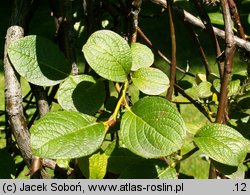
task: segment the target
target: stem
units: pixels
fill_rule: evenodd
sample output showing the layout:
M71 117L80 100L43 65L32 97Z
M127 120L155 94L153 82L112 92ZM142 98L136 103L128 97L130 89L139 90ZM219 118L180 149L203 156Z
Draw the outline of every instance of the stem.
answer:
M221 0L221 4L222 8L226 35L226 41L225 60L225 71L224 69L225 74L223 76L220 93L218 110L217 115L216 122L219 123L223 123L223 117L225 117L227 112L227 102L228 90L228 86L231 80L231 75L233 64L233 59L235 51L235 43L233 35L233 28L231 23L231 19L228 5L226 1L227 0Z
M203 48L198 37L198 33L197 35L195 32L189 24L187 24L187 27L195 43L196 47L197 47L201 57L203 63L205 68L206 73L206 77L208 80L208 77L211 73L211 68L209 64L204 50L203 49Z
M171 42L172 58L171 62L170 79L170 84L169 89L168 89L166 98L170 101L172 100L172 97L174 89L174 84L176 80L176 38L174 22L172 12L173 14L172 5L172 0L168 0L169 5L168 6L169 20L170 26Z
M181 161L183 161L190 157L192 155L200 149L197 147L196 147L184 155L182 157L180 160Z
M104 126L105 125L107 130L109 129L107 128L114 126L116 122L117 118L121 105L125 104L125 107L128 109L130 109L126 101L126 93L129 85L129 81L127 81L129 80L125 81L123 88L122 88L120 97L116 105L115 109L113 113L109 118L108 120L104 122Z
M211 122L213 121L213 120L205 108L191 97L187 94L186 94L184 90L176 84L175 83L175 88L177 92L181 94L181 95L189 100L203 115Z

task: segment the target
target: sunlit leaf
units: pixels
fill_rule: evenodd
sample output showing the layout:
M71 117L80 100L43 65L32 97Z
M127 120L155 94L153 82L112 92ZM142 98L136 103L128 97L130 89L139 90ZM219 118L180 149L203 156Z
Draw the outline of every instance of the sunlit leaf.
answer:
M169 155L178 150L182 147L186 133L186 128L183 120L179 113L173 105L164 98L156 97L146 97L141 99L133 106L131 110L127 110L124 114L122 118L121 125L121 136L122 140L128 149L140 156L147 158L154 158L161 157Z
M103 124L95 122L96 119L93 117L75 112L60 111L58 112L51 112L45 115L32 126L30 130L31 132L31 147L34 155L44 158L57 159L77 158L78 157L86 156L96 151L101 145L104 139L105 135L105 128Z
M31 35L23 38L11 44L11 45L8 49L8 55L11 61L17 72L31 83L42 86L51 86L55 85L59 83L63 80L69 75L71 71L71 67L69 63L64 55L54 43L44 38L35 35Z
M131 69L132 65L132 57L131 50L128 44L121 36L116 33L109 30L100 30L93 33L89 38L86 44L84 45L82 50L86 59L88 63L95 72L104 78L112 81L123 82L127 80L127 77Z

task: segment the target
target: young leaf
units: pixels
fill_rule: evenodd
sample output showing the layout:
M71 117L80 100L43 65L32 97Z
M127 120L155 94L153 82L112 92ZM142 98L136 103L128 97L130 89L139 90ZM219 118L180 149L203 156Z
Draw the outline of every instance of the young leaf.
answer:
M132 59L131 50L127 42L120 36L114 32L107 30L100 30L93 33L89 38L86 44L84 45L82 50L87 61L93 70L102 77L112 81L120 82L124 82L127 78L132 66Z
M61 111L57 112L50 112L44 116L31 127L31 147L34 155L44 158L57 159L77 158L78 157L86 156L96 151L101 145L104 139L105 135L105 128L103 124L95 122L95 118L75 112Z
M247 149L246 142L245 138L237 131L230 127L222 124L210 124L201 128L196 134L194 138L194 140L195 144L199 147L201 151L205 153L214 160L224 164L234 166L238 166L244 159L247 153Z
M142 44L138 43L133 43L131 44L132 60L132 66L131 70L134 71L139 70L137 69L145 67L149 67L153 64L154 60L154 56L151 50L146 46Z
M69 111L78 111L87 114L91 115L98 111L102 105L104 101L105 97L105 88L103 82L100 81L96 82L93 77L92 77L88 75L79 75L77 76L69 76L60 86L58 93L58 101L62 108Z
M100 152L89 156L80 158L79 160L78 158L79 166L79 167L84 176L89 179L103 179L106 174L108 161L108 155L107 157L105 153L103 154L100 153Z
M211 90L212 84L210 82L204 81L200 83L197 88L198 90L199 98L204 99L202 98L206 98L212 96L212 92Z
M64 55L55 44L48 40L44 38L35 35L31 35L23 38L13 43L8 49L8 55L11 61L17 72L31 83L42 86L51 86L55 85L59 83L67 77L70 73L71 67Z
M128 149L140 156L147 158L156 158L166 156L171 154L176 151L180 149L184 141L184 138L186 134L186 128L183 120L179 113L174 106L164 98L156 97L146 97L141 99L133 106L131 110L126 111L123 116L121 122L121 138Z
M146 94L151 95L158 95L164 92L168 89L169 85L169 80L166 74L164 74L161 70L154 68L149 67L147 68L141 68L134 72L132 76L132 80L135 86L141 91Z
M236 80L234 80L230 82L229 87L229 91L228 96L238 95L237 94L240 88L240 80L238 79Z

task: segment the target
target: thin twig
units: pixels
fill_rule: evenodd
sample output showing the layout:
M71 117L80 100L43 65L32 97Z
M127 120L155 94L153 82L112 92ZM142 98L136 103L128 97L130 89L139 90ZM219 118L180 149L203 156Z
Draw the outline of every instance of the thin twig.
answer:
M231 15L235 25L238 33L241 39L246 40L246 36L243 28L240 21L240 17L238 13L237 7L234 1L235 0L227 0L230 10Z
M213 29L213 27L209 17L203 6L199 0L193 0L194 3L197 10L198 10L199 14L200 17L208 32L209 32L210 38L212 42L216 58L218 58L221 54L222 53L220 47L219 43ZM220 78L222 78L224 69L224 65L222 61L221 63L220 60L217 60L219 72L220 74Z
M170 81L169 86L166 97L170 102L172 99L172 97L174 89L174 84L176 80L176 38L175 27L173 17L172 0L168 0L168 5L169 23L170 27L171 43L171 49L172 57L171 61L170 76Z
M204 50L203 49L203 48L198 37L198 35L189 24L186 23L187 28L189 31L199 52L203 63L205 68L206 73L206 77L208 80L208 77L211 73L211 68L210 66Z
M176 84L175 83L175 88L177 92L181 94L182 96L186 98L201 112L208 120L212 122L212 118L211 117L204 107L199 103L196 101L191 97L187 94L185 92L181 87Z

